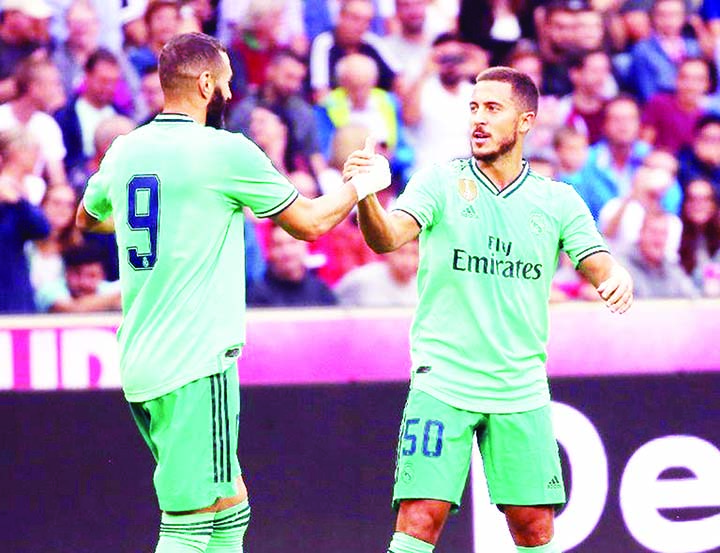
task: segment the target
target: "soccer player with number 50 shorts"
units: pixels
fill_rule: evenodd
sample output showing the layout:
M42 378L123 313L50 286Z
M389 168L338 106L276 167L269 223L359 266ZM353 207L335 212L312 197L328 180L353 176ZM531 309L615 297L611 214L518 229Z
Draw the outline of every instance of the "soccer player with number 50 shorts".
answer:
M199 33L181 34L167 43L160 54L159 73L165 99L164 110L153 121L114 141L97 172L89 181L76 218L81 229L116 231L119 254L123 317L119 332L121 383L137 426L156 460L154 483L162 516L156 553L239 552L251 514L237 456L239 401L237 362L245 340L245 302L243 208L250 208L257 217L269 217L297 238L312 240L339 223L362 198L389 185L389 173L383 162L378 164L380 176L362 175L330 194L311 200L304 197L276 170L262 151L244 136L217 129L230 92L229 84L232 74L226 49L215 39Z
M523 141L537 114L538 90L526 74L497 66L478 75L469 107L472 157L428 168L415 174L389 214L372 195L358 204L359 221L367 243L377 252L392 251L420 235L419 302L411 328L411 383L400 432L393 502L399 514L389 550L394 553L432 553L450 510L458 508L469 470L473 441L478 441L491 500L504 513L518 553L559 553L559 546L553 538L554 510L566 501L559 456L550 418L550 397L545 366L550 286L561 249L566 252L613 312L622 313L632 305L632 283L628 274L609 254L586 205L570 186L535 174L522 157ZM373 170L375 162L367 152L357 150L345 161L345 179Z

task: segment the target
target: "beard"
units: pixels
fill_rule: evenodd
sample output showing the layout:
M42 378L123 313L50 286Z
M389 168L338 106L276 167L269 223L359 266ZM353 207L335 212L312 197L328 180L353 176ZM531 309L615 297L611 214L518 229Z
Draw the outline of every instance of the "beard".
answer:
M227 102L222 93L219 87L216 87L206 109L206 126L212 127L218 129L223 129L225 124L225 114L227 106Z
M483 153L476 153L471 136L471 148L473 157L478 161L488 164L493 163L511 151L515 146L518 140L518 132L516 127L512 134L502 139L494 151Z

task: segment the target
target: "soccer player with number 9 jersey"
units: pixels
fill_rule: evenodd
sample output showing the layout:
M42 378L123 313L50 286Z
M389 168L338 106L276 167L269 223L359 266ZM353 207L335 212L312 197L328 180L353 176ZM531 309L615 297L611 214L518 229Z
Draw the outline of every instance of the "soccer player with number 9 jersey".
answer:
M237 361L245 341L245 305L243 209L248 207L258 218L270 217L295 237L312 241L344 219L359 199L389 185L389 173L373 181L353 179L332 193L312 200L304 197L274 168L265 154L246 137L216 128L230 94L229 83L232 74L226 49L215 39L197 32L174 37L160 53L159 70L165 101L164 111L152 121L113 142L98 171L89 181L76 218L81 229L112 231L113 221L119 254L123 317L118 333L122 386L138 428L157 461L154 481L162 516L156 553L238 552L251 514L237 456L239 405Z
M472 157L421 170L414 175L389 214L372 195L358 204L359 222L367 243L378 253L391 251L420 236L419 301L411 330L411 384L401 426L393 500L399 515L389 549L392 553L431 553L450 510L458 508L468 473L473 443L479 444L491 500L503 511L518 553L559 553L559 545L553 538L554 508L566 502L559 457L550 417L550 397L545 366L549 291L561 248L566 252L613 312L623 313L632 303L632 283L628 273L611 258L586 206L571 186L537 175L522 158L523 141L537 114L538 90L528 76L512 69L497 67L479 74L469 105ZM350 155L344 169L347 177L374 164L363 150Z

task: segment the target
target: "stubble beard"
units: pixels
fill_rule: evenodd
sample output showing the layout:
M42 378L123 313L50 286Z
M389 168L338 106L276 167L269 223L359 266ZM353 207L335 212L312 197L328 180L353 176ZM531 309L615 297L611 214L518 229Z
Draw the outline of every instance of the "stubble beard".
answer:
M484 164L490 164L494 163L499 159L505 156L513 150L518 140L518 132L516 127L513 133L502 140L494 151L486 153L477 153L473 152L473 156L475 160ZM472 138L471 140L471 150L472 148Z

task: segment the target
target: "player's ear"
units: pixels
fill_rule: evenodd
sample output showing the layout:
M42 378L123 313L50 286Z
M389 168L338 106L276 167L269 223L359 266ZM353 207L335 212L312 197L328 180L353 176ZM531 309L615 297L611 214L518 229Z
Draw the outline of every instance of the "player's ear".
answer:
M535 112L529 111L520 114L518 129L519 133L525 133L529 132L533 125L535 120L536 115Z
M213 94L215 86L215 80L210 71L203 71L198 78L198 86L200 90L201 95L205 98L211 98Z

